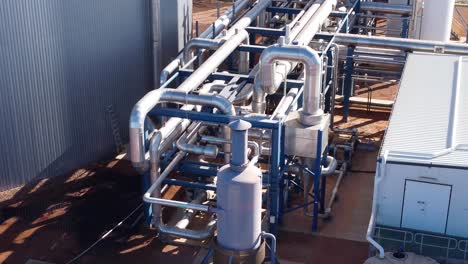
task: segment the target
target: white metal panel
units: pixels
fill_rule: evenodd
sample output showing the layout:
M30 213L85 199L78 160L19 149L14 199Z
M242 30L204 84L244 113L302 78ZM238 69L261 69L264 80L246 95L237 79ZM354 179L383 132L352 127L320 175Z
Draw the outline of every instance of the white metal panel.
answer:
M451 186L415 181L406 181L404 202L402 220L402 227L418 230L440 233L445 233L449 208L451 191Z
M388 127L381 153L387 150L391 153L387 160L433 165L438 165L468 168L468 121L468 105L468 59L459 56L416 53L409 55L402 78L398 95Z

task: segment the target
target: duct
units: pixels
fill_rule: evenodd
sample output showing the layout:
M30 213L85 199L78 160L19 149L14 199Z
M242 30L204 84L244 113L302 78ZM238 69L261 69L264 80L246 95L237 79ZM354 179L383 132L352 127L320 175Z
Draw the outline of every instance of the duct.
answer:
M408 5L400 5L384 3L376 2L362 2L360 7L362 11L367 11L375 13L397 14L400 15L410 15L412 12L412 7Z
M217 36L223 29L227 27L233 18L235 18L235 15L239 13L243 10L250 4L251 0L237 0L234 5L230 8L220 17L213 23L214 26L209 27L201 34L200 34L199 38L208 38L212 36ZM180 55L163 69L160 76L160 85L163 85L168 79L169 75L173 73L178 67L181 64L183 57L182 53ZM216 30L213 34L213 27ZM235 7L235 10L232 8Z
M347 45L373 47L395 49L406 51L416 51L423 52L442 53L451 54L468 55L468 45L464 44L447 42L418 40L414 39L408 39L388 37L382 37L348 34L338 33L334 35L335 42Z
M320 122L324 111L320 109L320 101L322 70L322 62L317 52L307 46L284 46L274 45L267 48L262 54L260 60L260 68L259 72L260 80L260 86L263 91L272 90L272 86L274 86L275 66L275 62L278 60L286 60L300 62L304 64L305 80L303 95L303 108L300 117L301 123L305 125L314 125Z
M164 85L167 81L170 75L171 74L180 66L181 62L181 60L179 59L175 59L170 63L161 71L160 76L160 86Z
M288 38L290 39L294 39L301 45L308 45L315 35L319 30L321 25L325 19L327 19L336 4L336 0L324 0L319 3L312 5L307 12L303 15L302 19L298 22L299 26L295 28L293 28ZM287 75L297 64L289 61L278 61L275 69L274 78L269 81L275 84L273 85L269 85L269 89L266 90L256 85L254 88L254 92L252 100L252 110L257 113L263 113L265 110L265 93L270 94L275 93L278 88ZM289 40L285 41L289 43ZM305 24L305 26L301 25Z
M272 115L273 119L281 119L286 116L285 115L287 111L296 97L299 91L299 89L297 88L293 88L288 91L288 92L286 96L282 98L275 110L275 111Z
M201 122L197 122L196 124L196 128L189 133L184 134L184 135L177 140L176 145L179 150L189 153L200 155L202 155L214 158L216 157L218 153L218 149L216 146L212 145L202 146L190 144L188 143L188 139L195 135L202 124Z
M337 161L334 157L330 156L328 156L327 159L327 164L329 164L325 167L326 166L322 166L322 170L321 174L323 175L327 175L335 173L335 171L337 167Z
M221 112L232 115L235 115L235 110L231 103L225 98L219 95L203 94L202 95L186 94L185 92L172 89L160 89L158 90L153 90L143 97L135 106L131 114L130 125L130 149L131 159L134 166L142 171L147 169L144 146L145 139L144 128L144 123L147 113L160 102L175 102L193 104L209 105L218 108ZM173 122L170 118L171 124L175 123L174 126L178 124L177 120Z
M260 155L260 148L258 143L254 141L248 141L248 146L251 150L252 156L251 162L252 164L256 164ZM231 144L230 141L223 138L216 137L212 136L202 136L201 139L202 142L206 142L208 143L221 145L224 144Z
M187 44L184 49L183 56L183 61L185 66L193 57L193 52L197 49L201 48L211 50L217 49L223 42L223 40L221 39L210 39L196 38L192 38Z
M320 31L321 26L328 17L333 10L336 5L337 1L335 0L325 0L317 11L311 19L309 20L296 39L300 45L308 45L312 40L316 33Z
M238 20L235 25L233 25L228 31L226 36L230 36L236 33L236 31L241 30L245 30L252 22L256 20L256 19L260 14L262 12L268 7L271 5L271 0L259 0L255 6L246 13L243 16L243 17Z
M149 111L161 100L161 96L166 96L170 97L171 95L183 100L178 102L187 103L185 93L190 91L201 85L218 66L248 37L248 33L244 30L234 35L228 40L194 72L176 89L182 91L179 95L170 91L172 89L154 90L146 94L133 108L130 119L130 156L133 164L139 171L147 171L146 156L144 147L145 139L144 122ZM204 99L197 97L208 103L215 103L215 101L211 101L211 97L217 97L216 102L223 104L226 100L219 96L210 96L202 95ZM228 100L229 105L218 105L221 107L230 107L229 112L234 109ZM172 121L171 125L176 125L183 119L175 118L176 121Z

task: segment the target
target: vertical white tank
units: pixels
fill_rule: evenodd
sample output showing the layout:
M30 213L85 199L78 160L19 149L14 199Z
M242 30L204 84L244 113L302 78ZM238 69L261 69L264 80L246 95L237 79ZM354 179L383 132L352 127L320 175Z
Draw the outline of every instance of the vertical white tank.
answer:
M424 0L424 5L421 30L421 39L426 40L442 41L446 42L450 40L451 28L454 10L455 0Z

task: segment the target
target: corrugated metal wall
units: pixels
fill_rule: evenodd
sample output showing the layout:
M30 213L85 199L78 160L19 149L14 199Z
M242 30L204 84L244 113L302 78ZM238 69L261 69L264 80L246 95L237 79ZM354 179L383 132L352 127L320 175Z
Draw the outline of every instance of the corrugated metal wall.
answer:
M59 175L111 154L116 149L112 125L117 126L123 141L127 139L129 114L133 105L152 85L152 53L150 7L149 0L2 0L0 6L0 191L21 185L35 178Z

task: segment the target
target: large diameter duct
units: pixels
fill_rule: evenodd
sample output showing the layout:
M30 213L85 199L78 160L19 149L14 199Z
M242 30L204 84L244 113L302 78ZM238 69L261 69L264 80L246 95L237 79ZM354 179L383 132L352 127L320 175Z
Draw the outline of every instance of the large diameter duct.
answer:
M226 165L221 168L217 175L217 205L219 209L217 213L218 218L217 245L223 249L236 252L259 249L261 242L261 229L262 177L261 170L247 160L247 130L251 127L250 123L240 120L232 122L229 126L231 128L233 152L231 163ZM215 255L215 264L217 258Z
M336 0L321 0L311 6L307 12L298 23L299 25L292 30L289 38L294 39L299 45L308 45L320 28L323 23L328 17L336 5ZM271 94L276 92L282 82L290 72L297 64L288 60L277 61L275 69L274 76L271 80L266 80L271 83L266 90L260 87L257 83L259 81L263 82L260 76L256 78L253 97L252 110L257 113L263 113L265 109L265 94Z
M322 62L318 53L308 46L299 46L289 45L285 46L277 45L273 45L264 50L260 58L259 82L263 91L272 91L275 84L274 79L276 71L275 68L276 61L281 60L288 60L304 64L305 80L303 92L303 108L300 116L300 120L303 125L315 125L319 123L323 115L323 111L320 107L321 81Z
M171 89L160 89L158 90L153 90L143 97L134 107L131 114L130 123L130 156L134 167L143 172L148 169L145 147L145 136L144 123L147 115L159 102L174 102L191 104L196 105L206 105L215 106L223 112L231 115L235 115L235 110L231 103L225 98L219 95L209 94L196 95L194 94L188 94L183 91ZM168 122L174 122L177 126L177 120L173 121L169 120ZM163 139L168 135L163 135L162 138Z
M147 114L154 108L161 98L163 96L175 95L170 93L170 89L163 89L162 91L154 90L146 94L133 108L130 119L130 156L133 164L139 171L146 171L148 168L146 160L145 141L146 136L145 135L144 124ZM191 91L201 85L232 52L248 37L248 33L244 30L238 32L224 43L212 56L186 79L176 90L186 93ZM176 117L176 119L170 119L168 123L175 126L183 120ZM182 103L190 103L186 101L182 101ZM163 140L166 136L168 135L163 135ZM208 97L206 101L210 101Z
M363 11L367 11L375 13L395 14L402 15L410 15L412 12L412 6L408 5L404 5L392 4L376 2L362 2L361 5L361 10Z
M424 4L422 22L421 35L421 39L425 40L429 40L446 42L450 41L451 29L452 22L455 3L455 0L425 0Z

